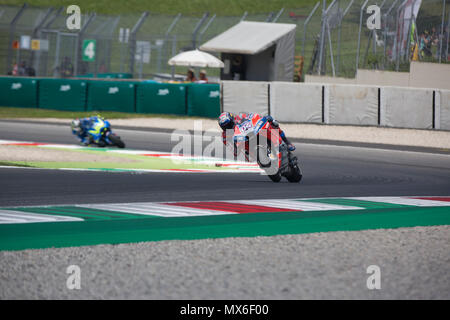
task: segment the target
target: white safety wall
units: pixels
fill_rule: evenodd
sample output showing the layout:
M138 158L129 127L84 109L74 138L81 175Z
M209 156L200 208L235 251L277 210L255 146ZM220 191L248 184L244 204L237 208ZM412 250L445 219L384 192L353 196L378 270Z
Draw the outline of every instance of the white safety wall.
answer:
M446 90L450 90L450 65L442 63L442 64L427 62L412 61L410 66L409 79L409 87L424 88L430 88Z
M237 114L241 112L251 112L266 115L269 113L269 82L235 81L222 81L221 84L222 88L223 110L229 112Z
M435 129L450 130L450 90L397 87L384 87L353 85L344 85L280 82L222 81L222 110L238 114L242 112L252 112L264 115L269 114L281 122L302 123L320 123L333 124L364 125L379 125L389 127L424 129ZM433 110L433 92L435 97Z
M328 113L328 123L333 124L373 125L378 125L378 88L374 87L353 85L336 85L330 84L325 86L325 101L329 104L325 109Z
M301 122L322 123L322 85L314 84L279 82L270 82L270 115L279 121L284 122Z
M450 90L436 90L436 96L435 100L436 108L436 119L435 123L436 125L436 129L450 130Z
M382 87L381 90L380 113L380 122L381 126L408 128L427 129L432 129L433 125L433 90L429 89L413 89L397 87Z

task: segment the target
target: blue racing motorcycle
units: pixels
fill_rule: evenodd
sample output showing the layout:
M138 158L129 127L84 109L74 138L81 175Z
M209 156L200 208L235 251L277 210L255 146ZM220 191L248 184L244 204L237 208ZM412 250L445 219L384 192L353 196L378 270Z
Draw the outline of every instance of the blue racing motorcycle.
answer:
M95 144L101 147L110 146L116 146L120 148L125 148L125 143L121 139L121 138L112 132L110 122L101 117L97 116L95 117L91 117L87 119L76 120L72 121L72 132L80 138L82 143L86 145Z

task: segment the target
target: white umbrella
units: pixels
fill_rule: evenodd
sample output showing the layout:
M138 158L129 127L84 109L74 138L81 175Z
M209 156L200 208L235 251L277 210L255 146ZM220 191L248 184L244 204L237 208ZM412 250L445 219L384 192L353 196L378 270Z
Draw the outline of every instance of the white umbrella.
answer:
M221 60L210 54L197 50L183 52L171 58L168 62L169 65L197 67L206 68L206 67L215 68L223 68L224 64Z

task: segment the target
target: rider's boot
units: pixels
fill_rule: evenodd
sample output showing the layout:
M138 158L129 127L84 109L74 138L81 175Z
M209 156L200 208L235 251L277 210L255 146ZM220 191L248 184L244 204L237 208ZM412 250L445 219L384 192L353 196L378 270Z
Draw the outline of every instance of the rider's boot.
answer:
M81 144L84 146L89 146L90 144L91 143L89 138L84 138L83 140L82 138Z

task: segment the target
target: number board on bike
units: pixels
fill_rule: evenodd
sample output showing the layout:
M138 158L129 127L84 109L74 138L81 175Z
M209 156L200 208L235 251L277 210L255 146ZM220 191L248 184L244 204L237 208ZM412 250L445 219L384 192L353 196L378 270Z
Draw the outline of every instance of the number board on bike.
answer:
M251 121L249 120L247 121L246 121L239 126L240 130L244 133L250 131L253 127L253 125Z

